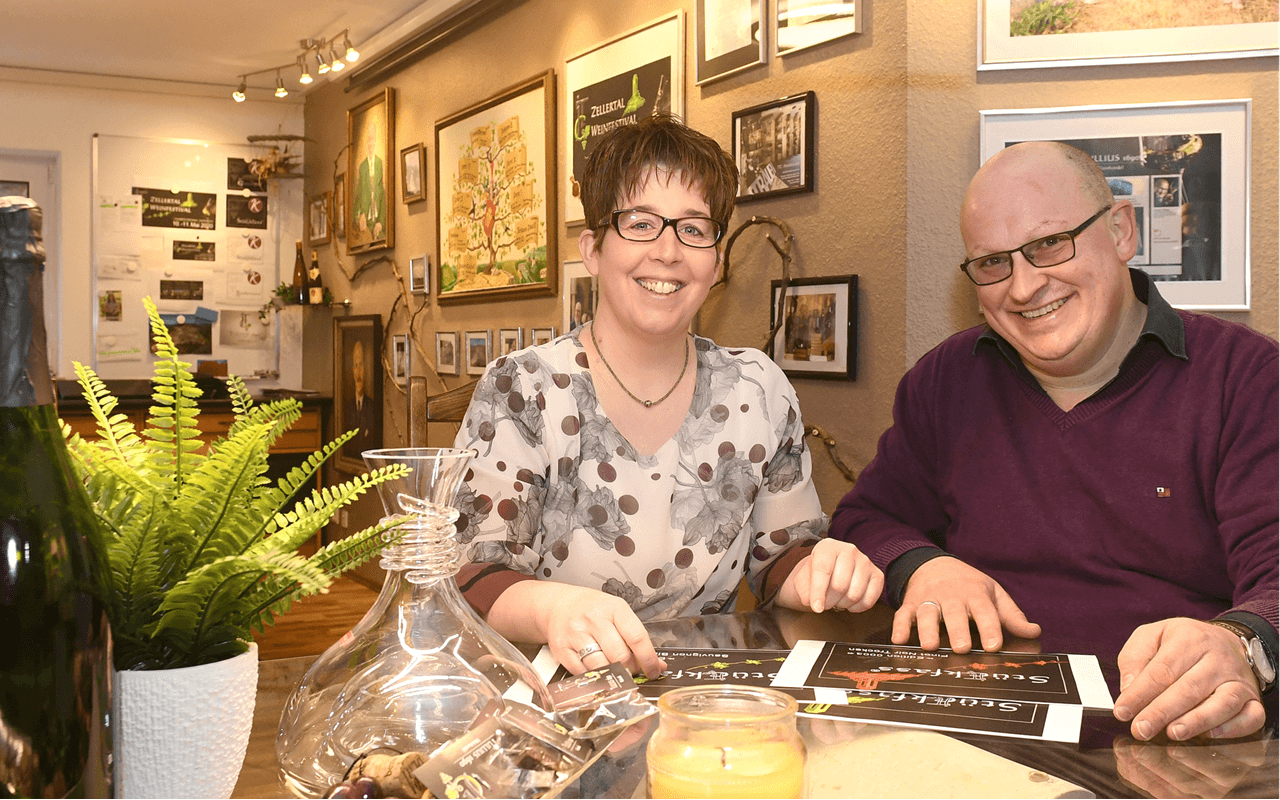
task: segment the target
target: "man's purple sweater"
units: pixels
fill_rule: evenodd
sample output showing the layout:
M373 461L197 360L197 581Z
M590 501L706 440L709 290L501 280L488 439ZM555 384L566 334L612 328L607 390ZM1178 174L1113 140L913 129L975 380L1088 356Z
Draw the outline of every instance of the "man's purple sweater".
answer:
M1205 620L1224 614L1255 627L1275 654L1278 581L1278 343L1242 326L1213 317L1172 310L1142 273L1133 272L1135 295L1149 306L1146 329L1111 383L1067 413L1057 406L1022 365L1011 346L983 326L957 334L923 357L899 384L891 427L880 439L877 455L836 510L829 535L855 544L887 573L886 598L896 606L912 570L942 549L986 573L1006 589L1028 618L1044 628L1043 644L1054 649L1096 653L1111 663L1135 627L1179 615Z

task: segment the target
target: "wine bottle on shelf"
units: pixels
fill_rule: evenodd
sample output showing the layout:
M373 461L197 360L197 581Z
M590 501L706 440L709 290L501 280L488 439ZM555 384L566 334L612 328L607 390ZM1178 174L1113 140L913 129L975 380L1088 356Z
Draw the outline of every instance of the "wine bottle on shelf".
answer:
M314 249L311 254L311 262L308 274L308 289L309 303L313 305L322 305L324 302L324 289L318 259L318 252Z
M43 308L43 261L40 207L25 197L0 197L0 351L0 643L0 796L53 797L110 797L113 793L109 723L112 690L111 637L107 613L109 580L99 526L84 486L76 479L57 415L47 355Z
M307 271L302 248L302 241L297 239L295 262L292 281L292 298L295 303L303 305L308 304L309 300L307 289Z

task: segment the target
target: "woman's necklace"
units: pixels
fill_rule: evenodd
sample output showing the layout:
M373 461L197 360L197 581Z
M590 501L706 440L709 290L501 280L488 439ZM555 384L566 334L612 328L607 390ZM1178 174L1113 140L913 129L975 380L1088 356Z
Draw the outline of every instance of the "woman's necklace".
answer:
M622 382L605 357L594 334L594 320L590 325L590 336L594 347L600 357L602 362L611 376L631 399L647 408L654 406L662 402L670 396L680 384L687 370L689 359L689 349L686 342L685 349L685 360L680 374L673 386L664 394L656 400L648 400L642 399L630 391Z

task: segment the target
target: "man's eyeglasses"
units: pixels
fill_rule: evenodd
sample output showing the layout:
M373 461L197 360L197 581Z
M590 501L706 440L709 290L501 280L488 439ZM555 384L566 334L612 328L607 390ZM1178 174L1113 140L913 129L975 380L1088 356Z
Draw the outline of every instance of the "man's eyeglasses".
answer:
M1008 279L1013 273L1012 254L1020 251L1033 267L1044 268L1059 265L1073 258L1075 254L1075 238L1114 206L1107 206L1090 217L1074 229L1038 238L1012 250L996 252L967 260L959 268L978 286L990 285Z
M710 248L717 244L723 233L723 227L715 220L704 217L685 217L674 219L666 218L654 213L633 209L625 209L612 212L610 220L601 224L613 227L622 238L630 241L647 242L657 240L668 226L673 228L679 241L688 246L696 248Z

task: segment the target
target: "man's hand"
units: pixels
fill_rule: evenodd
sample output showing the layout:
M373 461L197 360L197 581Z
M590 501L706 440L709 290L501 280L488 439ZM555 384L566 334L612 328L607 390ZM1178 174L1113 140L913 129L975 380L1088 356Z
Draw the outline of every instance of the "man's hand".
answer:
M810 553L796 565L784 582L778 593L777 603L783 607L820 613L830 607L856 612L866 611L875 605L883 589L884 573L872 563L869 558L853 545L842 541L826 538L815 544Z
M1239 637L1222 627L1187 618L1172 618L1141 626L1130 637L1118 656L1121 692L1115 703L1114 714L1119 721L1132 721L1131 732L1136 739L1146 741L1164 730L1171 740L1182 741L1208 731L1210 738L1234 738L1256 732L1266 720L1257 682L1249 666Z
M1041 627L1029 621L1003 588L987 575L954 557L944 556L931 559L919 567L909 579L902 604L893 618L892 641L897 644L904 644L909 638L913 620L917 629L921 647L927 650L938 649L940 642L940 626L945 622L951 649L961 654L971 650L970 618L977 624L982 648L989 652L999 650L1003 643L1003 629L1020 638L1034 639L1040 636Z

